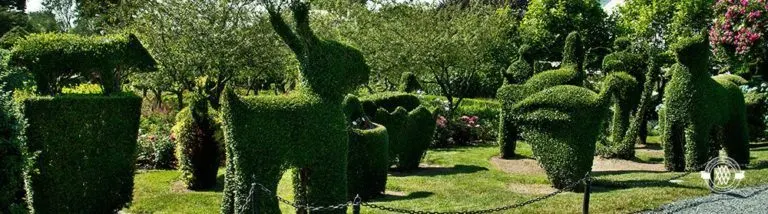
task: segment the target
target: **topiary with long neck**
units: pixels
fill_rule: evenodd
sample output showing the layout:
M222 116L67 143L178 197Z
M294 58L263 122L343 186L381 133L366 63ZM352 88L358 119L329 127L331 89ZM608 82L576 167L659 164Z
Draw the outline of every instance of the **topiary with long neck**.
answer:
M294 169L295 197L299 203L311 206L324 206L340 204L347 201L347 178L348 132L342 102L345 94L367 81L370 70L360 51L337 42L317 38L309 26L310 4L293 0L290 6L295 24L295 31L283 20L278 7L268 3L266 7L274 30L294 53L300 64L300 81L295 92L284 96L237 97L232 90L227 90L223 98L222 112L227 154L227 165L222 213L280 213L276 197L277 185L286 169ZM313 213L346 213L344 209L311 211Z

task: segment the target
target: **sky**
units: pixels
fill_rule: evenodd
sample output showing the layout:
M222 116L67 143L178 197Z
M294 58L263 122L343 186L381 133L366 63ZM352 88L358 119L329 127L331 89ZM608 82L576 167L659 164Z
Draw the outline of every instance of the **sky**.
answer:
M606 11L610 12L612 8L613 8L621 4L623 4L624 0L600 0L601 4L603 5L603 9ZM31 12L38 11L42 10L42 0L27 0L27 12Z

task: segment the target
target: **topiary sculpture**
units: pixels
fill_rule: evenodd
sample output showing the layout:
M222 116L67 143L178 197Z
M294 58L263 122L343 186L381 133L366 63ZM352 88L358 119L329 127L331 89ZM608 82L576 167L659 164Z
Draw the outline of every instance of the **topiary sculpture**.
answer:
M562 65L560 69L546 71L535 74L523 84L519 85L515 84L505 84L497 91L497 98L500 102L502 106L502 110L500 114L499 141L502 158L513 158L519 133L510 112L515 104L532 94L551 87L559 85L573 85L582 86L586 75L583 70L584 51L580 35L575 32L569 34L566 40L566 47L564 48ZM522 59L515 63L521 66L510 66L510 68L521 69L529 69L523 63L530 65L525 53L525 47L521 47L521 54ZM519 70L514 72L510 71L506 73L516 73L522 78L527 71ZM513 78L515 82L521 79Z
M509 66L507 70L502 74L506 80L505 84L522 84L532 76L533 76L533 65L534 61L533 54L529 45L523 45L518 49L519 58Z
M387 173L390 166L389 151L389 136L386 127L371 122L363 112L362 105L358 98L352 95L347 95L343 103L345 114L351 124L349 136L349 149L347 174L348 184L348 197L353 197L357 195L364 199L369 199L382 194L385 190L387 178Z
M121 91L121 84L123 80L132 70L151 71L156 70L156 62L134 34L85 37L72 34L33 34L17 42L11 52L10 66L24 66L33 74L36 80L38 94L54 95L60 93L63 87L79 82L78 78L84 77L98 79L102 86L104 94L109 94Z
M294 180L296 198L311 206L324 206L340 204L347 201L348 131L342 105L344 94L367 82L370 71L361 52L353 48L334 41L324 40L315 36L309 25L310 4L293 0L290 6L295 24L295 32L284 21L277 6L267 1L266 7L273 28L296 56L300 64L299 84L292 94L280 96L237 97L232 90L227 90L223 98L222 115L227 154L225 185L221 213L280 213L276 196L277 185L283 173L290 168L297 168ZM344 209L311 211L315 213L346 213Z
M176 155L181 173L182 180L187 188L193 190L210 189L215 187L218 169L220 162L219 156L220 146L214 136L217 125L212 117L208 114L208 100L198 95L193 98L190 106L180 111L176 117L177 124L174 126L172 131L176 137Z
M633 87L628 87L628 91L621 93L628 95L623 97L614 97L613 114L613 118L611 122L610 134L611 138L610 143L602 155L608 157L616 157L624 159L630 159L634 157L634 147L635 141L632 139L626 140L624 139L629 127L632 116L637 117L645 118L645 114L638 114L641 97L646 79L645 71L647 70L647 64L645 59L642 54L631 53L628 49L630 42L627 38L617 38L614 47L615 52L606 56L603 61L603 71L607 73L624 72L629 73L637 80L637 84ZM638 136L643 139L646 136ZM641 123L646 121L642 119Z
M677 62L671 69L671 79L665 88L664 99L664 111L660 115L660 121L663 121L662 134L665 156L665 166L669 171L699 170L712 157L717 157L719 148L724 148L728 155L740 164L747 164L749 160L749 154L744 97L738 85L745 82L742 78L730 75L711 77L709 59L710 52L708 43L702 34L694 37L682 38L673 47L677 57Z
M554 187L562 190L580 179L591 169L595 151L595 144L600 133L600 128L609 110L610 101L612 96L622 96L616 94L626 90L627 86L633 87L636 83L633 77L625 73L615 73L609 75L604 82L603 89L599 94L583 87L564 85L548 88L534 94L515 104L511 111L514 122L520 129L528 142L532 147L534 156L545 170Z
M415 92L419 90L422 90L422 87L417 78L416 75L411 72L404 72L401 76L401 84L398 89L399 91L409 93Z

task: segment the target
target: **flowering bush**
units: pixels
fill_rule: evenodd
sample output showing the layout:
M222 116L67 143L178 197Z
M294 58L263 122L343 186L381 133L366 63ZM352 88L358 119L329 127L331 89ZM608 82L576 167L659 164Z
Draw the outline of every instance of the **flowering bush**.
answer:
M713 7L716 17L713 25L709 33L710 43L714 48L715 55L717 60L725 64L721 70L725 72L731 72L742 75L747 75L754 74L756 69L761 69L757 72L764 72L768 70L766 60L768 56L768 45L766 38L768 19L766 15L768 12L768 3L764 0L718 0Z
M167 133L140 133L138 140L138 153L137 164L139 168L146 169L173 169L176 165L176 159L174 155L175 143L174 145L175 138Z

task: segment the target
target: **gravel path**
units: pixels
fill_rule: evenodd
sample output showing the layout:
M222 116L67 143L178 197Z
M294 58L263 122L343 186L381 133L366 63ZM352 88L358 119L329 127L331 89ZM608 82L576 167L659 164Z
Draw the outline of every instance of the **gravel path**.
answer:
M694 214L705 213L742 213L746 214L753 213L759 213L761 214L768 213L768 185L741 189L725 194L714 194L704 197L680 201L663 206L659 210L646 213L690 213Z

